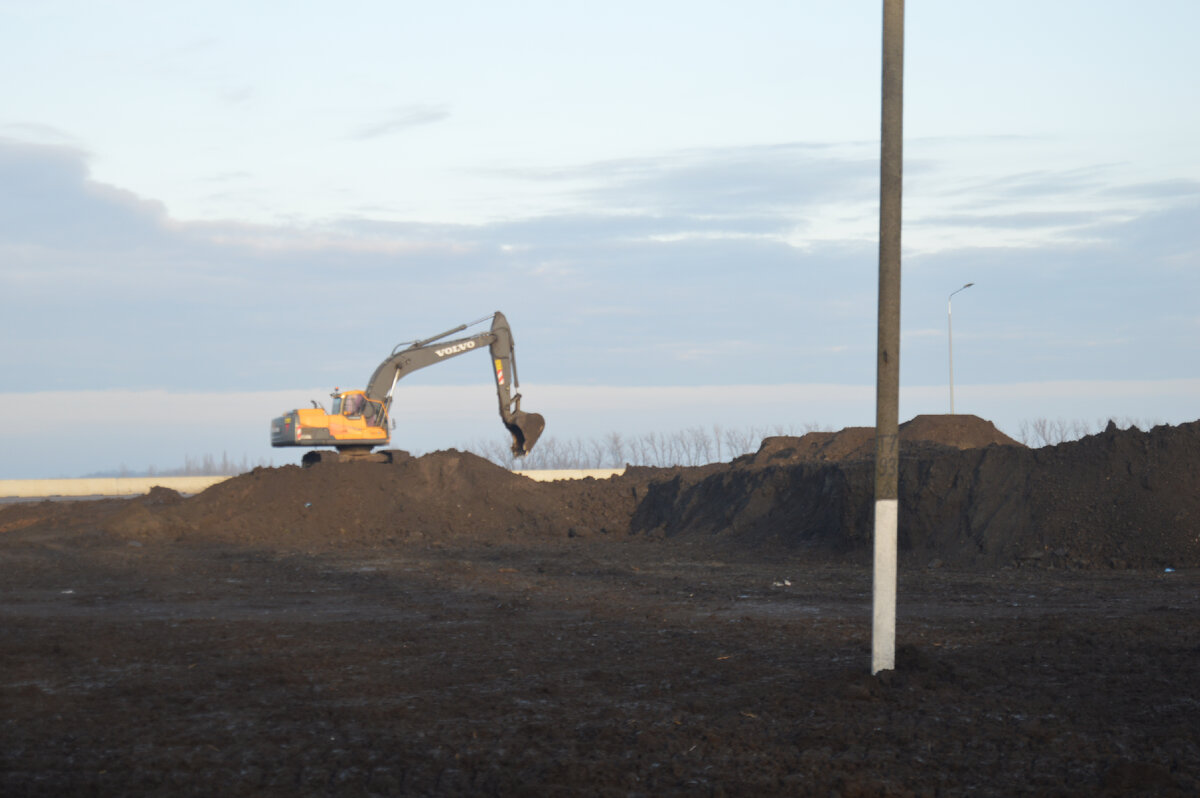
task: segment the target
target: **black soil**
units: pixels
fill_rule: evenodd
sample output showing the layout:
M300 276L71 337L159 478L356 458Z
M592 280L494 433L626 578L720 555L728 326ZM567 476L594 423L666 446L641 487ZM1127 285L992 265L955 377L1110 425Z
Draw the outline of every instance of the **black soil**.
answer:
M869 675L874 430L863 428L766 440L754 455L695 469L630 469L612 480L536 484L469 454L449 450L398 462L256 469L187 499L163 488L133 499L1 505L0 794L323 795L1200 795L1200 466L1200 422L1144 431L1115 429L1056 447L1028 450L975 416L921 416L901 426L901 578L896 669Z

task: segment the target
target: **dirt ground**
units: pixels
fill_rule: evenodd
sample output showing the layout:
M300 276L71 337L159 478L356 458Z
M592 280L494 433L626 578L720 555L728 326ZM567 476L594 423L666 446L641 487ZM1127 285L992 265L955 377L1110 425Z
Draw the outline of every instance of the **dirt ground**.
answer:
M1107 432L1060 447L1026 450L974 417L917 417L902 430L902 549L896 669L870 676L869 429L767 441L756 455L694 469L634 469L614 480L536 484L462 452L440 452L391 465L359 464L259 469L186 499L161 488L135 499L0 504L0 795L938 795L1197 795L1200 784L1200 424Z

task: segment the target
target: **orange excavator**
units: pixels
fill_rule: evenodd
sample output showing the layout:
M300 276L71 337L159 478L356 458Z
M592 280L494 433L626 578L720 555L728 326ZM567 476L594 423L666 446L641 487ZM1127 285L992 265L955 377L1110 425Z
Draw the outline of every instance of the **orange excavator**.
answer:
M408 373L485 347L489 347L502 422L512 436L512 453L521 457L530 451L546 425L541 414L521 411L512 334L504 314L496 312L474 322L463 324L433 337L397 345L389 356L374 370L365 390L334 391L329 413L314 400L313 407L291 410L271 422L271 444L276 447L310 447L333 446L334 450L314 450L303 455L302 464L308 466L318 463L351 461L392 462L394 450L373 451L376 447L388 445L394 422L388 422L395 384ZM448 337L489 320L493 323L489 330L471 336L445 341Z

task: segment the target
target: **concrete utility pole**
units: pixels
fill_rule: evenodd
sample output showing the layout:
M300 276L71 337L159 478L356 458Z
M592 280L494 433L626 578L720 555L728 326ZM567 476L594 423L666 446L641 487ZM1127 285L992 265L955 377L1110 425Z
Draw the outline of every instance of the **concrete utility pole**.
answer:
M904 0L883 0L883 27L878 324L873 603L872 655L871 674L894 669L897 578L898 479L898 421L901 257L901 221L903 142L903 68Z
M948 298L948 331L949 353L949 381L950 403L950 415L955 414L954 403L954 394L953 385L954 381L953 372L952 318L952 297L956 294L974 285L974 282L969 282L950 294Z

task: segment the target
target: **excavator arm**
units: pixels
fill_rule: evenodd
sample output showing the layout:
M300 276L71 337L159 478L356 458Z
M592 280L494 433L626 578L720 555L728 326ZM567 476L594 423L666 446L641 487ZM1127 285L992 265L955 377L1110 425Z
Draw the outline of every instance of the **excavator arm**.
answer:
M403 349L394 350L391 356L378 366L368 382L365 393L368 400L381 402L385 410L390 410L393 392L398 381L409 373L487 346L490 352L502 421L513 437L512 451L515 456L522 456L530 451L544 429L544 419L540 414L524 412L520 408L521 395L517 392L518 386L512 333L505 316L498 311L492 315L491 330L471 336L447 341L443 339L467 329L468 325L462 325L430 338L414 342Z

